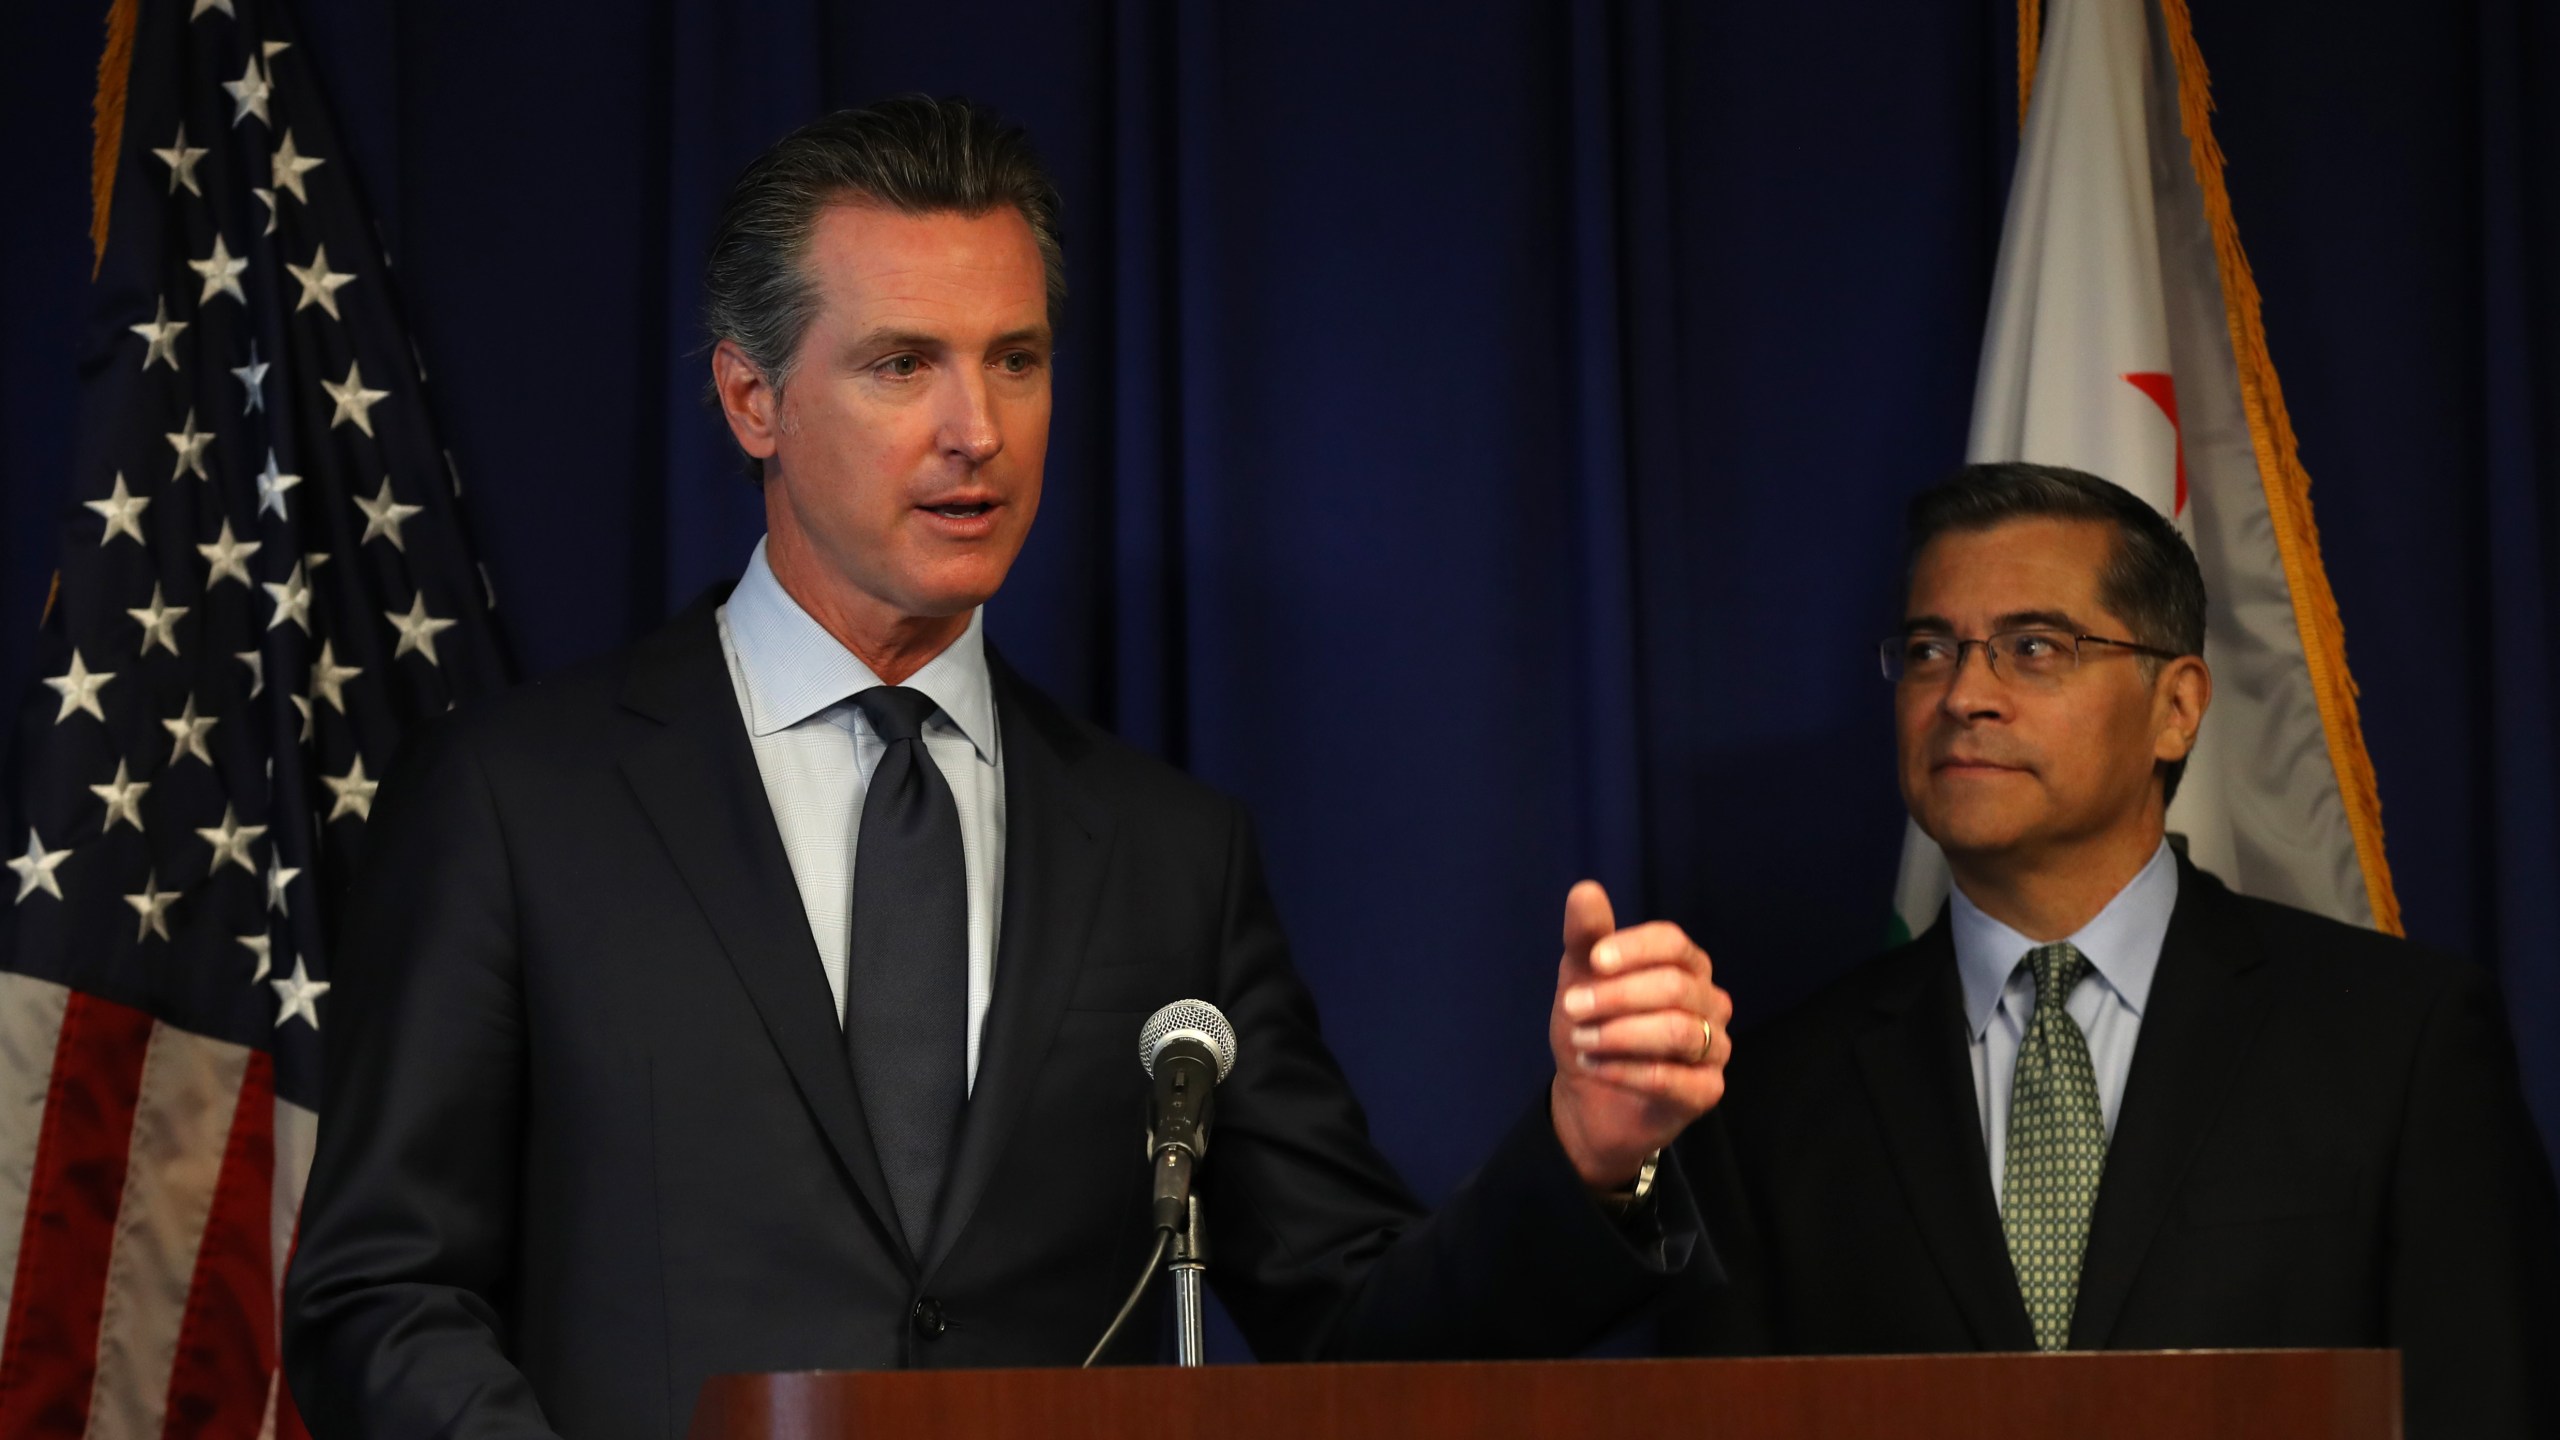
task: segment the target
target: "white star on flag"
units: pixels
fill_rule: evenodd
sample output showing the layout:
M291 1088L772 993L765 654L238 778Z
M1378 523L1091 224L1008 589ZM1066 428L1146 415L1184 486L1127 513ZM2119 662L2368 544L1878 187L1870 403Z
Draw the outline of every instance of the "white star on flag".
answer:
M218 10L224 14L236 18L232 0L195 0L190 15L190 21L199 18L210 11Z
M45 891L57 899L65 898L54 872L74 853L69 847L48 851L42 844L35 830L30 827L28 846L24 856L6 861L7 867L19 877L19 887L15 903L22 903L37 890Z
M259 360L256 342L252 340L248 365L231 369L232 373L245 387L244 415L261 411L263 407L262 382L270 365Z
M279 519L289 520L284 494L301 483L300 475L280 473L276 454L270 449L265 468L256 478L259 496L259 511L273 510Z
M300 868L282 866L280 855L271 851L270 864L267 874L268 907L280 914L289 915L288 887L301 872Z
M310 204L302 179L307 172L326 163L322 158L299 154L291 132L288 128L273 154L273 190L290 192L304 205ZM272 227L274 205L271 190L268 195L271 212L270 221Z
M263 654L256 650L240 652L235 652L234 658L245 664L249 668L252 678L252 688L248 697L255 700L263 691Z
M332 988L330 982L310 980L301 957L296 957L294 970L290 976L268 982L277 994L281 1007L275 1024L279 1028L298 1016L308 1022L315 1030L320 1027L314 1001Z
M440 666L435 647L435 635L459 622L434 618L427 613L423 591L413 595L413 605L406 615L385 611L386 619L400 632L400 639L395 649L395 659L414 651L425 655L429 663Z
M154 321L127 327L150 342L142 368L147 372L155 361L165 361L173 371L181 369L174 347L177 336L187 328L191 322L169 320L166 311L166 300L163 296L158 299Z
M62 695L63 699L56 723L67 721L73 713L82 711L103 722L105 717L97 698L98 690L115 677L113 672L93 672L87 669L79 652L75 647L68 672L63 676L47 678L44 683Z
M276 233L278 226L279 211L275 198L275 191L268 187L251 187L250 193L267 207L267 215L261 231L261 236L270 236Z
M286 581L281 583L268 582L262 586L274 600L276 607L266 628L273 629L290 619L306 633L310 632L309 608L312 598L304 564L298 561Z
M231 256L222 237L217 232L213 250L205 260L187 260L188 266L204 278L204 287L199 301L200 307L220 294L245 303L245 295L238 279L248 267L248 258Z
M127 535L139 545L146 543L138 521L141 513L151 502L150 497L136 497L129 492L125 479L120 472L116 475L110 498L100 501L84 502L85 508L90 508L104 518L105 526L100 543L103 547L120 533Z
M203 147L189 147L186 142L185 128L182 122L171 147L150 151L171 169L169 193L174 195L181 186L199 197L203 195L195 170L196 165L210 151Z
M156 884L156 873L147 874L145 892L122 897L138 913L137 942L154 933L165 942L170 938L167 923L167 910L181 896L179 892L160 892Z
M272 86L257 59L253 57L247 62L240 80L222 82L223 88L234 97L235 107L234 127L253 114L264 123L272 124L267 105Z
M106 807L106 818L101 828L102 835L112 830L119 821L129 824L139 832L143 829L139 806L149 787L149 782L129 779L127 762L120 758L114 781L105 785L94 785L87 787L103 801Z
M361 820L369 820L369 809L380 782L367 777L361 754L353 760L348 774L340 776L322 775L324 782L337 798L327 818L331 822L351 812Z
M190 406L181 432L165 432L165 437L176 450L172 482L192 472L199 479L210 479L205 462L205 452L217 432L197 429L194 408Z
M314 707L310 698L300 695L292 695L288 697L300 715L299 741L307 744L314 739Z
M351 361L347 378L342 382L321 381L322 387L336 404L331 423L332 429L351 420L369 437L373 434L369 416L370 409L389 395L387 390L369 389L363 386L359 363Z
M186 700L181 716L160 722L174 738L169 764L174 765L180 760L189 756L210 766L212 762L205 741L211 730L219 722L220 716L198 716L195 699L191 693Z
M210 570L205 587L207 591L226 580L234 580L246 587L252 583L246 563L262 546L263 542L255 541L242 542L235 538L230 521L225 517L216 542L197 546L198 552L209 562Z
M233 806L226 804L221 824L217 827L198 827L195 832L214 848L207 875L219 871L225 863L233 863L253 877L258 873L249 848L268 830L264 825L245 826L238 823Z
M336 291L357 278L350 272L336 272L329 269L325 244L316 247L313 259L308 266L285 265L285 269L300 282L302 289L294 309L298 312L316 303L334 320L341 318L335 298Z
M342 714L347 713L342 688L345 682L360 675L363 667L338 665L334 660L333 643L324 641L323 649L312 669L312 689L316 697L325 700Z
M189 607L171 606L164 603L161 585L155 582L150 605L143 608L129 608L126 612L142 626L144 632L138 653L147 655L155 643L164 647L173 655L180 654L175 635L176 623L188 613Z
M271 972L272 937L266 933L238 936L238 943L256 958L256 968L251 978L253 984L264 980Z
M376 496L371 501L357 493L353 501L368 520L359 544L380 536L388 538L395 548L406 551L400 527L409 518L422 513L423 507L399 503L394 497L390 478L386 475Z

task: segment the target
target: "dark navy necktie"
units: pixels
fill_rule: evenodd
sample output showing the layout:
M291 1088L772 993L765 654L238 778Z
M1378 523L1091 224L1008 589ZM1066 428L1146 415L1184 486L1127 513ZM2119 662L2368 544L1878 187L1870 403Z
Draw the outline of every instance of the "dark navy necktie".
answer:
M936 703L919 690L880 686L853 698L885 745L861 810L854 878L844 1037L869 1126L909 1246L920 1261L927 1251L947 1159L967 1099L968 913L965 864L958 810L950 786L926 750L922 730Z

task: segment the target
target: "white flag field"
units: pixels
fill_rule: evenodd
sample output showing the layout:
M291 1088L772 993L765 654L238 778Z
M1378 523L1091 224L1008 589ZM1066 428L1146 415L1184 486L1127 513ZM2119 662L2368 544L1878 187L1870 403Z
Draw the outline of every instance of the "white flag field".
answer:
M1986 324L1968 447L1970 462L2026 461L2071 466L2117 482L2170 516L2198 552L2209 596L2207 658L2215 695L2167 821L2195 863L2242 892L2396 934L2401 924L2382 845L2379 799L2361 731L2334 597L2322 568L2306 479L2266 345L2257 289L2231 219L2204 71L2183 0L2052 0L2040 55L2022 54L2021 76L2034 76ZM1906 934L1933 923L1948 890L1944 858L1915 826L1908 830L1894 909ZM2021 48L2035 45L2031 0Z

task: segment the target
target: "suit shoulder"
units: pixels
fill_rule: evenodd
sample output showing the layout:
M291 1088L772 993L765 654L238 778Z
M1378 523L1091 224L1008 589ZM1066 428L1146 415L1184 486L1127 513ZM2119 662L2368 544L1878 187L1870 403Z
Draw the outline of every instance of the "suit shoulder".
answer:
M638 645L627 645L567 667L461 703L420 727L421 741L477 751L506 750L556 737L564 741L580 735L591 741L599 724L613 711Z
M2482 967L2429 945L2257 897L2222 891L2227 914L2241 924L2267 959L2290 972L2289 992L2346 1017L2358 1017L2385 1025L2425 1014L2452 996L2496 1006L2496 980Z
M2472 962L2432 946L2333 919L2275 901L2224 891L2224 902L2269 958L2281 964L2306 967L2310 973L2335 982L2343 990L2371 995L2375 1004L2398 1006L2457 987L2492 984L2486 971Z
M1049 746L1072 763L1081 782L1121 804L1156 812L1172 812L1220 823L1241 809L1241 803L1173 764L1124 741L1104 728L1069 711L1058 701L1008 667L998 667L1000 691L1013 702L1014 719L1034 727Z
M1938 967L1951 962L1945 949L1926 935L1865 959L1824 984L1805 999L1766 1022L1742 1032L1756 1056L1774 1064L1799 1064L1844 1047L1880 1014L1894 1012L1919 1001Z

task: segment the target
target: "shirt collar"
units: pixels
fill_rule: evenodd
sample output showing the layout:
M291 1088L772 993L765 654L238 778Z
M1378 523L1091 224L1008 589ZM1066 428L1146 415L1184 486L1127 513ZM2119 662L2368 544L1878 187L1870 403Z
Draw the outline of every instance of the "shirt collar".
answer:
M2104 982L2139 1016L2145 1007L2178 895L2178 869L2173 851L2165 839L2147 864L2102 910L2068 940L2078 948ZM1983 1036L2019 961L2038 944L1980 910L1957 885L1950 895L1950 919L1971 1037Z
M772 573L761 538L740 580L724 606L730 635L746 680L748 729L762 737L791 727L882 683L874 672L803 609ZM976 609L963 633L903 684L926 694L991 764L995 756L994 706L983 638L983 607Z

